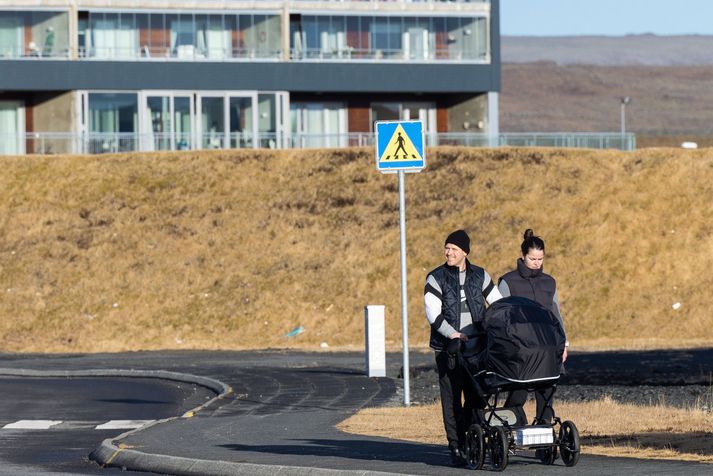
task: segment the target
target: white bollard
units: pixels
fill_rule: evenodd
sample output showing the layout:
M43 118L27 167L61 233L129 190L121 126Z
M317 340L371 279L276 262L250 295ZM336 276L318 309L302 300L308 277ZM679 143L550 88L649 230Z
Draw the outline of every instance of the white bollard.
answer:
M365 308L365 329L366 351L366 372L369 377L386 377L385 348L385 305L367 305Z

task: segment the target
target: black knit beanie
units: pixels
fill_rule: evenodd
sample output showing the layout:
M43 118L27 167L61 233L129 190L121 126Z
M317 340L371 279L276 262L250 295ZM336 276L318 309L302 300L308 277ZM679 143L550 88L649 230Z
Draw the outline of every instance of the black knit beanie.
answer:
M468 235L463 229L452 232L446 239L445 242L446 246L449 243L457 246L467 254L470 253L470 239Z

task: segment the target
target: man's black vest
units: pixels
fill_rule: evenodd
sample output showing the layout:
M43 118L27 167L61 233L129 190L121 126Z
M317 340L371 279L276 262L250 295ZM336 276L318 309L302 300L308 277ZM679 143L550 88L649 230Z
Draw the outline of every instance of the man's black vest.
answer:
M441 313L431 326L430 348L441 352L447 347L448 339L437 331L444 320L450 324L456 331L460 331L460 285L458 268L443 264L429 273L434 277L441 289L441 296L442 306ZM485 303L482 291L485 273L483 269L466 261L466 276L464 286L465 295L472 317L473 327L476 331L475 337L480 334L485 313Z
M510 295L515 296L525 297L537 302L549 310L553 310L553 302L556 289L556 282L551 276L543 272L542 269L535 270L527 268L522 259L518 259L517 265L517 269L509 272L501 277L499 282L504 280L507 284L510 291Z

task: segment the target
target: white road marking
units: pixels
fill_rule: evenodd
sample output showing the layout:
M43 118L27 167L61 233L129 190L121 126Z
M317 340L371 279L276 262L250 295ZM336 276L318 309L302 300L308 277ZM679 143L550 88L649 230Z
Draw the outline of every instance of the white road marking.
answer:
M8 423L0 427L3 430L15 430L19 429L26 430L46 430L50 429L55 430L94 429L99 430L128 429L134 429L156 421L154 420L113 420L102 423L99 421L73 421L51 420L19 420L19 421Z
M138 428L147 424L154 422L156 420L113 420L102 424L95 427L95 429L101 430L110 429L133 429Z
M38 430L43 429L48 429L56 425L59 425L63 421L49 420L20 420L13 423L6 424L2 429L34 429Z

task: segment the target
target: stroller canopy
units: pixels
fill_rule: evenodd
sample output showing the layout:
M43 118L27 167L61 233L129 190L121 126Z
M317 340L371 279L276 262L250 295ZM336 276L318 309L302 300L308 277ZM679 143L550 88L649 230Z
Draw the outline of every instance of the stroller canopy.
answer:
M486 345L478 360L480 369L494 373L500 377L512 382L533 382L559 378L562 366L562 357L566 340L564 331L559 321L552 312L539 304L527 298L510 296L497 301L487 310L484 324L486 336Z

